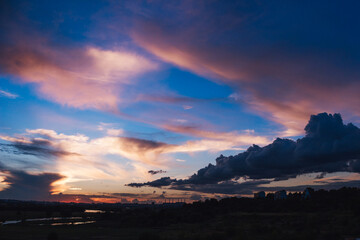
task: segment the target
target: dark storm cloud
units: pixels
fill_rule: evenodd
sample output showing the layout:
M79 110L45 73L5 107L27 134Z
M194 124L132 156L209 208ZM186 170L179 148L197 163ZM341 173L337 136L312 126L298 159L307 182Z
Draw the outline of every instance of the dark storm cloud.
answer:
M316 176L316 179L320 179L324 178L327 173L324 172Z
M210 193L242 195L250 195L254 193L254 192L263 191L269 192L278 191L286 189L288 191L302 191L309 187L313 188L316 190L322 189L327 190L338 189L344 187L360 187L360 180L353 180L347 181L343 179L332 179L332 182L327 181L321 182L316 181L316 184L303 185L293 186L274 186L274 187L266 185L272 182L271 181L265 180L256 180L242 183L238 183L233 181L227 181L215 184L208 184L198 185L194 184L177 186L176 184L171 187L173 189L191 191L205 193Z
M343 187L354 187L359 188L360 184L360 180L357 180L345 181L342 179L336 179L339 181L333 182L325 182L321 184L317 185L301 185L297 186L281 187L272 187L260 186L254 189L256 191L277 191L285 189L288 191L302 191L307 188L310 187L316 190L322 189L327 190L339 189Z
M352 124L344 125L340 114L323 114L313 115L305 128L306 133L305 137L301 138L296 141L277 138L273 143L263 147L254 145L244 152L234 156L225 157L221 156L216 159L216 165L209 164L207 167L201 169L186 181L190 183L198 184L215 183L237 177L245 176L254 179L272 178L285 179L306 173L319 172L324 172L328 173L340 171L355 172L360 172L359 164L360 160L360 129Z
M163 148L164 147L168 146L170 145L165 143L149 140L140 139L136 138L124 137L119 138L125 141L124 142L130 146L136 147L137 149L146 151L147 150Z
M154 164L158 159L159 161L159 155L173 148L176 145L167 144L167 143L149 140L135 138L125 137L119 137L118 140L119 145L122 150L123 151L140 161L150 164Z
M165 173L168 171L160 170L149 170L148 173L152 175L161 174L161 173Z
M193 184L179 185L175 184L170 188L174 189L179 190L199 192L206 193L231 194L235 194L246 195L252 194L254 190L258 189L258 186L262 184L268 184L272 181L266 180L255 180L253 181L249 181L241 183L240 183L233 181L225 181L220 183L210 184Z
M305 137L301 138L296 141L278 138L272 143L266 146L262 147L255 145L251 146L244 152L234 156L226 157L222 155L216 159L216 165L211 164L197 171L198 172L187 179L181 180L173 179L166 177L151 182L143 183L132 183L128 186L138 187L145 186L159 187L172 185L174 188L181 189L183 185L189 185L196 189L197 185L215 184L235 178L243 177L253 179L266 179L285 180L303 174L317 172L329 173L342 171L347 172L360 172L360 129L351 123L344 125L340 114L333 114L322 113L317 115L312 115L309 122L305 128L306 133Z
M152 182L140 183L133 183L126 185L133 187L142 187L146 186L151 187L161 187L170 186L171 189L185 191L189 191L207 193L232 194L238 194L247 195L252 194L253 191L257 189L259 185L264 184L268 184L272 181L268 180L259 180L249 181L241 183L234 181L226 181L218 183L208 184L196 184L190 183L185 180L181 180L173 179L166 177L159 179ZM200 200L198 199L191 199L194 200Z
M59 180L64 177L59 174L55 173L51 173L31 174L24 171L15 170L7 169L4 166L0 167L0 172L6 173L5 177L4 182L9 185L4 190L0 191L0 198L5 199L31 200L49 200L52 192L52 183Z
M78 155L77 153L73 153L65 151L57 147L53 146L51 140L41 139L42 140L36 139L32 139L28 142L30 143L16 142L16 141L11 144L0 144L0 151L6 152L8 153L17 154L32 155L42 157L58 157L72 155Z
M155 187L159 187L168 186L177 181L176 179L172 179L169 177L164 177L153 181L151 181L144 183L130 183L125 186L136 187L141 187L146 186Z
M193 200L198 201L202 199L202 196L198 194L193 194L190 196L190 200Z

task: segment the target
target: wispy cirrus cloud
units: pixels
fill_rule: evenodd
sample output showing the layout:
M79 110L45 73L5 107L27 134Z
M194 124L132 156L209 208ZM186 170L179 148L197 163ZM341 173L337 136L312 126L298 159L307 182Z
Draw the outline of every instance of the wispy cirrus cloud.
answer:
M10 92L6 91L0 89L0 96L7 97L5 98L15 99L19 97L18 95Z
M163 11L175 16L166 22L161 19L167 15L156 15L155 9L149 9L146 15L139 15L135 12L136 20L131 35L135 42L164 61L217 81L225 82L244 95L242 102L247 104L253 111L284 126L283 136L295 136L303 133L301 126L306 123L307 116L323 111L338 112L345 112L347 116L356 116L360 114L358 92L360 88L358 81L360 74L358 67L359 61L359 48L356 43L360 36L344 26L350 26L359 20L351 4L329 4L326 11L322 11L321 18L327 21L318 21L319 17L318 13L324 4L320 0L310 8L292 3L286 3L280 9L277 5L253 3L222 3L216 1L210 4L195 3L187 4L180 3L170 6L165 4L161 6ZM329 28L328 22L334 22L333 28ZM301 20L305 12L307 17L306 21ZM275 30L268 32L269 26ZM298 26L295 33L294 23ZM344 47L338 49L339 44Z
M206 141L216 141L223 144L229 144L235 146L247 146L251 144L256 144L263 145L269 143L270 140L267 137L254 134L254 132L250 130L239 131L225 132L220 132L205 130L202 129L197 126L185 125L177 125L165 124L161 127L169 131L178 133L202 138Z

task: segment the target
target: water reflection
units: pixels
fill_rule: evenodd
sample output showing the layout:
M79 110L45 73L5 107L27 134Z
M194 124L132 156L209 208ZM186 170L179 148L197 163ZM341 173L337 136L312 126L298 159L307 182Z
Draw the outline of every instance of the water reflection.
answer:
M49 225L54 226L69 225L80 225L94 223L97 221L81 221L79 222L70 222L54 223L53 223Z
M105 211L101 210L97 210L87 209L86 208L85 213L105 213Z
M6 221L2 223L0 221L0 225L5 225L18 224L24 222L43 222L36 225L48 225L48 224L52 226L67 225L77 225L88 224L96 222L96 221L91 220L90 222L87 218L87 220L80 221L76 221L76 222L70 220L81 220L84 218L80 217L55 217L51 218L36 218L32 219L16 220L12 220ZM65 222L58 222L54 223L53 221L67 221ZM42 223L45 222L49 222L51 221L53 223Z
M6 221L2 223L2 225L15 224L19 223L22 221L20 220L9 220L11 221Z

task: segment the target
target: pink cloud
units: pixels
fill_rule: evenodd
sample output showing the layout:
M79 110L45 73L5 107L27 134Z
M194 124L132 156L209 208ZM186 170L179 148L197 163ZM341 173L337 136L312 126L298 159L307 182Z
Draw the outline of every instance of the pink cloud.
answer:
M54 188L58 192L62 192L72 187L73 182L98 180L127 181L132 177L134 181L143 180L148 175L147 172L155 167L166 170L176 162L181 161L173 154L180 153L185 153L190 154L203 151L212 152L217 152L227 150L240 150L252 143L261 144L268 143L268 138L257 136L250 132L239 133L235 132L224 133L195 130L180 129L172 129L178 132L187 130L187 134L196 135L203 139L187 141L178 144L174 144L143 139L126 137L114 136L111 131L108 136L96 138L90 138L83 134L68 135L48 129L28 129L25 133L12 136L1 135L0 139L13 143L13 146L18 154L22 153L46 159L46 163L40 166L42 171L56 172L66 177L56 182Z
M236 46L224 44L217 44L211 41L215 34L221 35L223 29L218 29L219 26L211 26L205 21L185 28L179 25L174 28L167 28L165 24L147 18L147 22L139 20L131 35L135 42L154 55L165 61L216 81L222 81L232 86L243 95L242 103L247 103L251 110L286 127L280 135L285 136L295 136L303 133L303 127L309 115L324 111L333 112L343 112L345 118L349 116L360 115L358 91L360 84L356 81L357 73L349 73L318 55L309 56L304 53L283 53L282 46L265 44L259 46L250 42L243 46L240 44ZM214 32L209 33L205 31L210 29ZM346 81L341 80L346 77Z
M180 133L192 136L201 137L201 138L218 140L226 142L230 142L235 145L242 146L248 145L255 144L263 145L268 143L271 141L269 139L263 136L259 136L255 135L252 131L236 132L238 131L228 132L218 132L203 130L196 127L191 126L177 125L163 125L162 127L169 131Z
M52 48L46 45L34 44L31 49L26 48L19 46L6 48L3 53L3 57L0 63L7 73L11 74L19 78L22 83L35 83L38 94L43 97L52 101L68 106L82 109L89 108L112 111L116 111L118 104L122 103L121 93L126 85L135 83L137 77L147 72L156 70L158 65L146 58L135 53L124 50L105 50L94 47L88 47L81 49L60 49Z

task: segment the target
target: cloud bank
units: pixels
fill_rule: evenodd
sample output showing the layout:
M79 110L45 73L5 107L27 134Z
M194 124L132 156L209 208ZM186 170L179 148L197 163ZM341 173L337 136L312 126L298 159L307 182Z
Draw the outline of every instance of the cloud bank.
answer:
M125 183L129 181L139 181L154 179L150 176L167 172L163 170L150 170L154 168L167 169L177 161L175 154L180 153L190 154L205 151L213 152L238 149L247 144L244 139L257 141L261 144L268 141L266 137L257 137L251 133L237 134L233 133L225 134L224 138L212 132L206 132L209 138L187 141L181 143L173 144L140 138L128 137L124 131L117 131L117 135L100 128L99 130L109 135L92 139L82 134L69 135L46 129L27 129L25 133L12 136L0 135L0 139L4 141L0 143L0 154L4 157L3 162L14 168L21 167L39 172L57 172L66 177L60 181L60 191L66 191L71 188L74 182L103 180L115 182L119 181Z
M139 187L144 186L162 187L160 186L173 186L190 185L194 186L208 184L215 184L241 177L254 180L270 179L279 180L284 180L295 177L302 174L318 172L330 173L337 172L360 172L360 129L351 123L344 125L340 114L333 114L322 113L317 115L312 115L308 123L305 128L306 135L296 141L278 138L268 145L261 147L254 145L250 147L244 152L234 156L226 157L222 155L216 159L216 165L211 164L199 170L187 179L173 179L166 177L151 182L141 183L131 183L127 186Z

